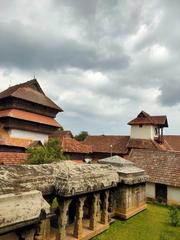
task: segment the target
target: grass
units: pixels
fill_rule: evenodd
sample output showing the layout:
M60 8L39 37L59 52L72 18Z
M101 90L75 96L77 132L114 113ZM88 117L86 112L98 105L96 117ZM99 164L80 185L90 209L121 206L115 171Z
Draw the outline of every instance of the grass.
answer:
M125 221L117 220L113 223L107 231L93 238L93 240L180 240L180 224L176 227L171 226L169 222L169 211L167 207L157 205L153 204L148 204L148 209Z

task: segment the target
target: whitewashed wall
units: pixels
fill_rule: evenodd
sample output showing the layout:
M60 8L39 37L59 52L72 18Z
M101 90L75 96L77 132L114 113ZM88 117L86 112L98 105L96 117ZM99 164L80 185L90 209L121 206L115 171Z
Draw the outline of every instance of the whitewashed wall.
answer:
M146 183L146 197L150 198L155 199L155 184L153 183Z
M144 125L141 127L138 126L140 125L133 125L135 126L131 126L131 138L138 139L155 139L153 138L158 136L155 133L155 126L149 125Z
M180 188L168 186L167 191L168 204L176 204L180 205Z

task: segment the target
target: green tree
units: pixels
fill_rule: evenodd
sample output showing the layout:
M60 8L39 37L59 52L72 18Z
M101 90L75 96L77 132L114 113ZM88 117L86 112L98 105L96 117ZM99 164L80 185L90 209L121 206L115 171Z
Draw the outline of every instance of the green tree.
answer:
M84 141L84 139L88 136L88 132L86 131L82 131L77 135L76 134L75 139L78 141Z
M67 158L63 153L63 151L61 147L60 146L58 139L54 138L51 138L41 146L33 147L28 148L27 151L29 154L27 161L30 164L39 164L55 162L63 160L67 160Z

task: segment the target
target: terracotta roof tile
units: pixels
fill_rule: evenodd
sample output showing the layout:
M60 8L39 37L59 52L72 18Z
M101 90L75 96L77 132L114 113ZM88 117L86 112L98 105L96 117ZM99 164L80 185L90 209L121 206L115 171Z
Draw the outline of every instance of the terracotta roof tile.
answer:
M47 125L55 126L56 127L60 127L60 125L55 119L45 116L38 114L33 113L24 111L23 110L11 109L7 109L9 110L4 110L0 111L0 117L10 117L23 120L35 122Z
M169 145L172 150L176 151L180 151L180 135L165 135L164 138L165 142Z
M129 138L129 136L119 136L105 135L101 135L99 136L87 136L87 138L82 142L85 144L92 145L92 148L93 152L101 152L110 153L110 152L118 154L123 154L127 153L128 150L127 147L126 148Z
M180 187L180 153L176 152L160 151L136 149L132 150L128 159L128 160L133 161L136 165L136 166L141 168L144 169L149 176L150 180L150 182L159 183L173 186Z
M87 153L87 154L92 152L92 148L91 146L86 144L82 144L82 143L74 139L70 138L64 137L62 141L62 145L64 152L75 153Z
M136 125L143 124L148 125L146 124L158 125L166 127L168 127L167 117L163 115L159 116L151 116L145 112L143 111L139 113L137 117L129 122L128 121L128 125Z
M157 150L157 146L153 143L155 142L149 139L129 139L127 146L128 148L143 149L152 149Z
M0 93L0 99L11 96L18 98L35 103L39 104L55 109L59 111L63 111L60 107L56 105L53 101L46 96L40 86L36 79L34 79L21 84L20 84L10 87L4 91Z
M67 130L58 130L49 135L49 137L56 137L64 139L62 138L67 137L73 138L73 135L71 131Z

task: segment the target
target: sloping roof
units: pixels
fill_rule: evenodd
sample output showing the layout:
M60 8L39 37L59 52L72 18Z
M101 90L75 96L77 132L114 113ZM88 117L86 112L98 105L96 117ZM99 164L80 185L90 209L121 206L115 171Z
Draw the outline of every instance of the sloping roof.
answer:
M136 166L141 168L144 169L149 176L149 182L164 184L177 187L180 187L180 153L176 152L160 151L146 150L134 149L136 150L132 150L129 156L129 160L134 162Z
M149 139L129 139L127 146L129 148L144 149L152 149L157 150L157 146L155 145L153 140Z
M129 138L129 136L125 136L102 135L98 136L87 136L87 138L82 142L85 144L91 145L92 147L92 151L95 152L110 153L123 154L127 153L128 150L127 147L126 148Z
M36 79L34 79L21 84L20 84L10 87L4 91L0 93L0 99L2 99L10 96L13 97L14 97L28 101L42 105L58 110L59 112L63 111L60 107L56 105L53 101L46 96L40 86Z
M180 151L180 135L164 135L164 141L169 145L172 150L176 151Z
M142 124L147 125L151 124L152 125L157 125L165 127L168 127L167 117L163 115L159 116L151 116L145 112L143 111L141 111L136 118L132 120L129 123L128 121L128 125L137 125Z
M49 135L49 137L54 137L62 139L65 137L68 137L73 138L73 135L71 131L67 130L58 130Z
M69 153L67 152L72 153L87 153L87 154L92 152L92 146L86 144L82 144L82 143L72 138L69 138L65 137L64 139L63 137L62 143L62 147L64 152Z
M29 112L23 111L24 110L12 109L7 109L9 110L4 110L0 111L0 118L3 117L9 117L23 120L28 121L36 122L39 123L43 124L57 127L61 127L59 123L54 119L53 118L42 115Z

